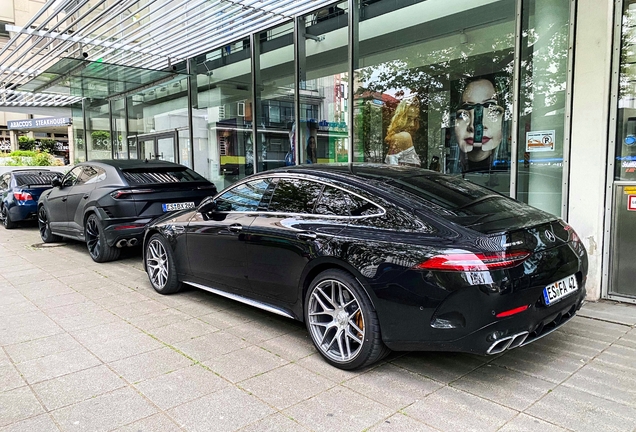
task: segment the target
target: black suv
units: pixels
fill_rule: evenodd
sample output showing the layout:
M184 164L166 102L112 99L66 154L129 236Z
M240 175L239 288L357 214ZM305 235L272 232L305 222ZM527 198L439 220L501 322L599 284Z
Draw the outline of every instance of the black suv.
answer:
M53 188L41 195L38 204L38 219L41 238L45 243L59 241L61 236L86 242L92 259L97 262L111 261L118 258L122 247L134 246L142 239L145 225L154 218L167 212L196 207L204 197L217 193L214 185L191 169L175 163L153 160L97 160L78 164L62 178L53 181Z

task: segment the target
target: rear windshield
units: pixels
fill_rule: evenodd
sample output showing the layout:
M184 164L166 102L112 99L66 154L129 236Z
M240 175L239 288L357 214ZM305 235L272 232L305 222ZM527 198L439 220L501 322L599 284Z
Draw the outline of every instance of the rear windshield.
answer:
M131 185L158 184L174 183L193 182L208 182L205 178L198 174L194 171L185 167L181 169L169 167L149 167L147 168L126 169L122 170L125 180Z
M57 172L35 172L33 173L26 173L14 174L17 186L50 186L53 179L61 177L61 174Z
M422 201L422 207L465 226L471 225L482 221L485 216L495 216L500 219L517 216L530 212L538 211L519 202L483 187L457 177L438 175L416 175L408 177L394 178L386 182L386 183L417 197Z

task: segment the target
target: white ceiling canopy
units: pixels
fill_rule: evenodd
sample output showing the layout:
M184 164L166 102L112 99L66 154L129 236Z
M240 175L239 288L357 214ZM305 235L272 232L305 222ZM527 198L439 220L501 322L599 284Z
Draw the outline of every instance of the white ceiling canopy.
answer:
M206 52L309 12L332 4L334 0L57 0L46 2L43 7L24 27L6 26L12 38L0 52L0 106L52 106L67 105L80 100L78 96L22 92L15 89L39 75L65 57L78 58L118 65L159 70L164 70L183 60Z

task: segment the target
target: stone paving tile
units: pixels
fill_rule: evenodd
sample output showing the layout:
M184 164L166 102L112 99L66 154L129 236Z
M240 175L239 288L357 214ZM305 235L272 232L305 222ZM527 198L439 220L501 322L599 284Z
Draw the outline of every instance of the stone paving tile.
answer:
M436 430L421 422L402 413L397 413L387 419L380 422L370 429L369 432L384 431L390 432L395 431L424 432L435 432Z
M112 313L124 319L141 316L156 312L167 308L167 306L154 300L147 299L147 300L139 302L126 304L124 305L107 309Z
M609 322L601 321L584 317L577 315L566 325L559 328L558 332L577 335L593 340L608 342L613 342L630 330L626 325Z
M44 412L44 409L34 394L29 387L25 386L16 389L0 393L0 427L8 425L19 421L24 420Z
M29 313L38 311L38 308L30 301L25 299L21 294L17 294L16 297L18 296L23 299L10 304L0 304L0 317L5 317L18 316ZM0 296L0 297L4 297L4 295Z
M0 367L2 367L7 366L12 364L12 362L8 355L6 353L4 349L0 348Z
M79 348L71 351L60 352L43 357L16 364L16 367L20 372L26 381L31 384L57 377L74 372L93 367L102 363L94 356L84 348Z
M636 376L633 369L617 364L609 364L596 360L594 360L586 365L578 372L562 384L565 386L570 387L593 394L597 396L623 404L630 405L636 408Z
M279 409L283 409L307 399L335 385L332 381L311 372L295 364L289 364L244 381L239 385L262 400Z
M17 422L5 427L0 428L0 432L23 432L27 431L40 432L59 432L59 428L55 424L49 414L43 414Z
M2 392L10 390L26 385L26 382L22 378L20 374L12 364L8 364L4 366L0 366L0 392Z
M231 382L236 383L285 365L288 361L257 346L249 346L208 360L203 363L213 371Z
M353 370L355 371L342 370L334 367L327 363L321 355L317 352L309 356L304 357L294 363L314 373L316 373L330 380L335 383L340 383L353 378L365 372L364 370ZM374 367L379 367L382 363L371 366Z
M218 329L213 326L195 318L193 318L187 321L182 321L172 324L154 329L151 333L153 336L165 343L169 344L173 344L217 331Z
M319 432L346 431L364 430L395 413L391 409L347 388L337 386L319 394L310 399L286 409L284 413L306 427Z
M279 413L276 413L253 423L239 430L241 432L309 432L310 430L291 419Z
M611 301L600 301L596 302L586 302L582 309L577 313L582 316L613 322L620 323L632 326L636 325L636 309L631 305L622 304Z
M163 410L166 410L222 389L231 385L214 373L199 365L193 365L149 379L134 386L142 393Z
M361 394L396 410L403 408L425 397L440 388L442 384L391 364L384 364L341 384Z
M636 327L629 332L627 333L614 343L617 345L621 345L629 348L636 349Z
M292 321L288 319L268 318L263 319L256 319L253 321L228 328L227 331L240 337L251 343L256 344L260 343L291 332L295 330L294 326L290 325Z
M566 432L567 430L560 427L528 415L521 413L510 421L497 432Z
M105 365L99 366L72 373L53 379L34 384L32 387L34 391L48 410L54 410L69 405L86 400L122 387L126 386L125 382L109 369Z
M155 414L151 416L134 422L128 425L115 429L116 432L182 432L183 430L164 414Z
M11 291L0 296L0 306L2 306L1 310L5 310L5 309L9 310L12 305L19 303L23 303L28 299L17 291L16 292L12 287ZM1 314L0 316L10 315L8 314Z
M557 353L552 350L540 345L531 344L521 348L512 350L492 360L492 364L504 367L513 370L547 381L555 383L561 383L583 366L588 359L586 357L572 354L566 351Z
M143 294L135 291L128 291L123 293L109 296L101 299L98 303L105 309L111 309L122 306L145 301L149 300L149 298Z
M120 318L105 310L96 310L92 312L82 313L75 315L61 317L55 319L58 325L68 332L76 331L86 329L120 320Z
M465 354L447 353L431 353L413 352L392 361L392 363L403 368L422 375L434 380L447 384L463 376L481 366L489 359L485 357L479 358Z
M623 405L590 394L580 390L564 386L559 386L545 397L525 411L533 416L565 428L583 432L612 431L633 431L636 420L636 408Z
M65 431L87 431L94 432L109 431L149 416L157 412L157 408L153 406L144 398L130 388L124 388L63 408L53 411L52 414L55 419Z
M199 337L189 339L174 343L173 346L190 357L200 362L204 362L218 356L247 347L249 344L236 336L223 331L218 331L213 333L209 333Z
M59 295L43 298L34 299L33 302L35 305L44 310L55 308L62 306L73 305L77 303L90 302L90 299L79 293L75 292L72 293Z
M39 305L46 304L46 301L41 301L49 298L69 294L77 294L77 292L63 283L62 283L55 279L42 282L29 283L18 286L17 290L27 298L34 302L38 302Z
M110 341L126 337L133 337L144 333L132 325L120 320L113 322L71 332L74 338L91 350L96 345Z
M22 343L4 346L7 353L15 363L19 363L62 352L69 351L81 348L81 345L67 333L62 333L55 335L41 338Z
M205 314L198 317L199 319L212 325L220 329L225 329L247 323L253 321L255 317L247 313L243 310L238 310L231 308L229 308Z
M148 332L152 332L155 329L173 324L190 320L192 317L180 311L173 308L167 308L156 312L128 319L128 322L141 329Z
M444 387L438 391L419 401L404 410L406 414L422 421L433 427L445 431L469 430L490 431L495 431L517 415L517 411L505 407L462 391L448 387Z
M118 374L131 383L136 383L163 374L180 369L191 364L192 361L171 349L166 347L110 363L110 365Z
M458 380L451 383L452 387L463 390L474 395L487 399L516 410L522 411L541 398L554 388L556 384L494 365L487 364L466 375Z
M13 285L17 287L27 284L41 283L47 281L54 280L53 276L46 272L37 268L33 268L28 271L21 270L19 271L3 272L3 277Z
M85 345L93 354L104 362L108 363L158 349L164 347L165 345L148 335L142 333L135 335L116 339L112 339L99 343Z
M255 397L235 387L229 387L169 410L168 414L181 426L186 430L194 432L225 431L234 431L270 415L276 411Z
M598 356L596 359L601 362L621 368L626 368L631 369L632 374L636 373L636 348L632 348L624 345L614 344Z
M54 322L48 318L40 318L29 323L18 327L10 326L0 329L0 346L10 345L58 334L63 332L62 328Z
M300 359L316 353L316 349L311 341L309 335L303 326L302 330L296 331L261 342L259 345L265 349L289 361L296 361Z

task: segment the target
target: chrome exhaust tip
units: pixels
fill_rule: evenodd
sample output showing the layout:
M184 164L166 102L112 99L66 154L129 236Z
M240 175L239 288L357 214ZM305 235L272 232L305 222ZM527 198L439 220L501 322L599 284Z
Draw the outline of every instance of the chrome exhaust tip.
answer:
M498 354L506 350L510 349L515 348L522 345L525 341L529 334L529 332L525 331L511 336L508 336L500 340L494 342L487 351L487 354L491 355Z
M131 247L135 246L138 242L139 241L135 238L134 238L127 241L127 246Z
M122 239L116 242L116 246L117 248L121 248L128 245L128 241L124 239Z

